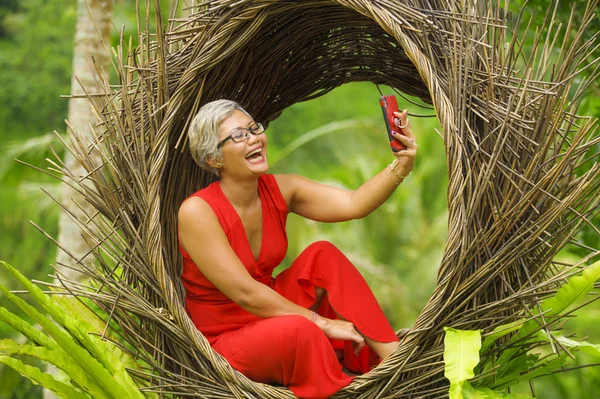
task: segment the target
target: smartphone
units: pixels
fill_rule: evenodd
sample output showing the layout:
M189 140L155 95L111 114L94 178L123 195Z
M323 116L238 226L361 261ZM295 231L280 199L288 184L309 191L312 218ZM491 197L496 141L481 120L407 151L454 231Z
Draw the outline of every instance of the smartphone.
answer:
M382 95L380 98L380 103L383 114L384 119L391 148L393 152L398 152L407 148L403 144L393 138L392 131L403 134L402 130L399 126L401 121L394 115L394 112L399 112L397 101L395 96L391 95Z

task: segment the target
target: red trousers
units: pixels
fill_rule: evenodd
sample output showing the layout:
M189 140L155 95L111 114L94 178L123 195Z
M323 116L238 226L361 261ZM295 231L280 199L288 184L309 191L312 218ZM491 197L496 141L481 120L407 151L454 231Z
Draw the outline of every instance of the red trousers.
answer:
M302 316L291 315L263 319L246 325L238 330L222 334L213 344L213 348L227 359L233 367L254 381L279 384L289 387L296 396L304 398L326 398L350 383L354 379L343 372L334 348L344 348L344 366L354 371L367 372L376 358L370 349L366 346L357 358L354 354L350 342L330 340L313 322ZM353 324L362 335L379 342L390 342L398 340L392 328L364 279L343 253L329 242L321 241L307 247L290 267L272 280L271 287L286 298L303 307L309 308L315 304L316 298L315 288L320 287L326 290L318 313L323 317L336 318L336 313Z

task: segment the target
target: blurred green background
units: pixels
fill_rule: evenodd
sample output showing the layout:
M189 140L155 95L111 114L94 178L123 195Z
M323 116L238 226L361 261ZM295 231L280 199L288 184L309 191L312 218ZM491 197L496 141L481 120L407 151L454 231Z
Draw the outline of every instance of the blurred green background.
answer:
M0 5L0 204L0 258L15 266L29 278L48 281L57 248L31 225L31 220L53 236L57 236L58 206L41 191L40 186L57 196L59 191L56 182L39 172L15 162L15 157L42 168L50 166L44 159L51 156L51 147L61 154L62 150L52 131L64 133L68 101L59 97L70 92L71 67L76 19L76 0L1 0ZM408 108L410 113L433 117L411 117L411 123L419 141L419 154L415 169L387 203L364 219L340 224L326 224L309 221L290 215L288 228L290 247L284 266L289 264L302 249L315 240L327 239L339 246L363 272L395 328L410 326L424 305L433 289L447 234L447 177L444 145L433 110L419 107L399 97L400 108ZM315 100L290 107L267 128L271 173L298 173L318 181L351 188L355 188L381 170L392 160L378 102L379 91L372 83L355 83L345 85ZM600 398L600 367L592 367L540 379L535 383L537 398ZM41 389L0 364L0 398L41 398ZM600 306L595 303L579 312L578 317L568 322L567 329L589 337L589 342L600 343ZM114 7L115 44L118 30L124 25L126 35L135 35L135 1L117 0ZM596 116L600 114L600 87L597 81L582 102L581 113ZM531 17L534 25L540 23L549 4L548 0L535 0L527 3L527 12L537 10L539 14ZM599 237L589 228L581 233L580 241L595 248L600 248ZM558 17L567 22L572 3L564 2L558 9ZM9 279L5 270L0 270L0 284L16 289L16 283ZM13 337L11 328L0 323L0 338ZM581 254L574 249L560 255L567 259L577 259ZM0 298L0 306L14 309L4 298ZM600 25L597 20L588 33L590 37ZM511 6L516 12L523 4L516 0ZM382 88L388 94L393 94L389 88ZM584 359L589 364L595 359Z

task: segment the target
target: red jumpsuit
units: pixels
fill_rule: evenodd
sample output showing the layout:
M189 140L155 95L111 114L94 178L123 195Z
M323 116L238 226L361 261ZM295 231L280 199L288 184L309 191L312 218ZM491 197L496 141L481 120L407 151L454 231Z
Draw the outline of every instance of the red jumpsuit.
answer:
M344 373L333 348L344 348L343 364L350 370L366 373L378 359L366 345L358 357L354 355L350 341L331 340L312 322L305 317L292 315L264 319L247 312L223 294L203 276L186 251L180 246L184 266L182 278L186 291L186 309L197 328L208 340L214 350L226 358L231 366L254 381L279 384L289 387L296 396L304 398L321 398L328 397L349 384L353 378ZM306 248L288 269L273 278L272 273L284 258L287 250L286 222L288 209L274 177L270 175L261 175L258 181L259 195L261 200L263 228L262 243L258 259L254 258L241 219L216 182L193 194L207 202L215 213L233 249L252 277L302 307L309 308L316 302L315 287L324 288L327 293L323 298L318 314L336 319L333 309L345 319L353 323L360 333L378 342L389 342L398 340L392 328L362 276L344 255L331 243L323 241L315 243Z

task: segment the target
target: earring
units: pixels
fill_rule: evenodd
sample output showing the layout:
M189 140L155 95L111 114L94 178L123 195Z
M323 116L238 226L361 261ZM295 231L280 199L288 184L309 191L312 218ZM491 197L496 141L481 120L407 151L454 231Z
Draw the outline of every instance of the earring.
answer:
M217 163L216 167L219 168L223 167L222 166L222 164L221 163Z

